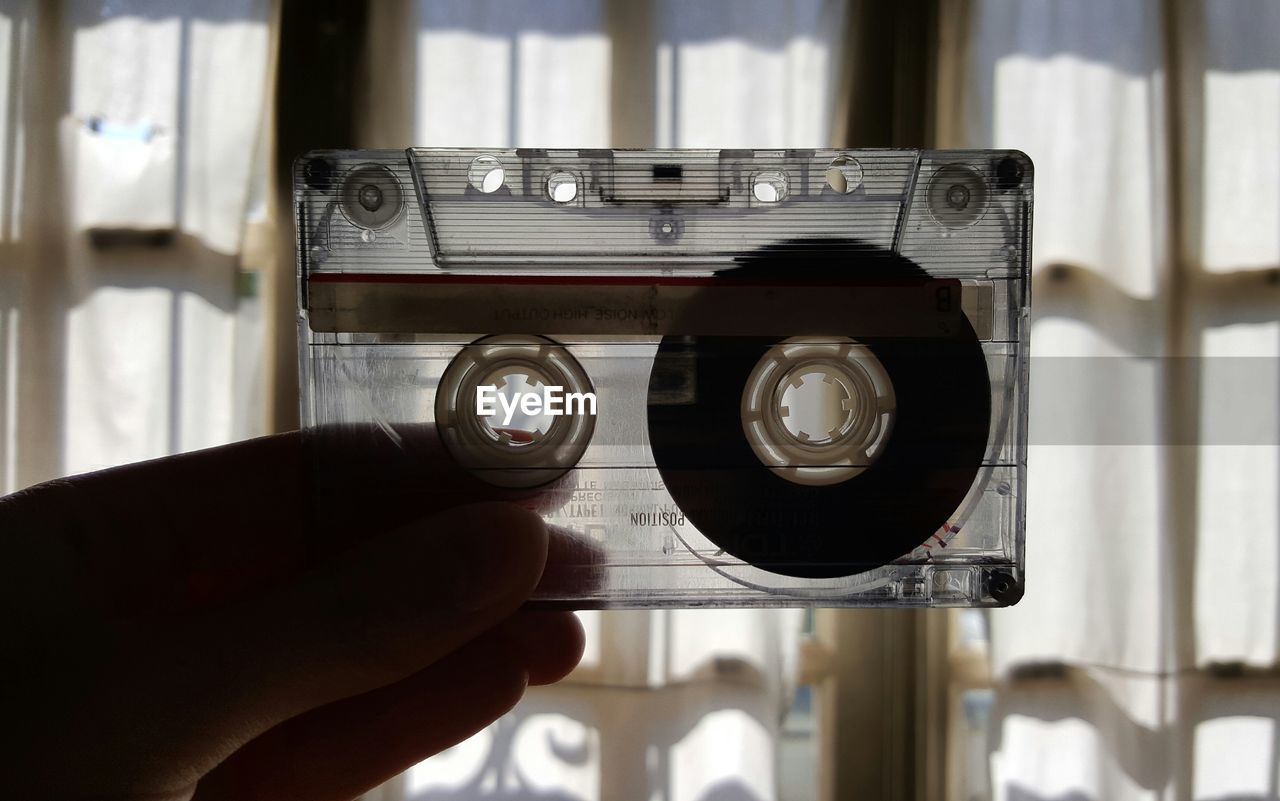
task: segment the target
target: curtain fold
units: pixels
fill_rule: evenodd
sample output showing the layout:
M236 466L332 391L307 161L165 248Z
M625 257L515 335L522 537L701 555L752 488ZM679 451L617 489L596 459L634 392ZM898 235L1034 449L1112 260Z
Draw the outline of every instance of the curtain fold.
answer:
M7 224L5 272L8 333L5 366L23 379L6 397L8 488L17 488L49 478L211 445L262 432L260 341L245 340L257 323L238 276L251 197L262 196L261 142L271 78L272 6L270 0L239 0L210 7L197 3L67 1L59 4L14 3L8 20L4 193Z
M1170 577L1166 572L1170 531L1162 507L1161 396L1166 380L1168 298L1160 291L1170 272L1167 137L1162 38L1158 3L1148 0L1132 3L973 3L966 49L953 69L965 77L951 108L963 119L955 146L1017 148L1027 152L1036 165L1032 348L1034 373L1054 372L1076 363L1084 366L1081 381L1031 381L1027 571L1030 591L1018 606L993 616L993 656L997 673L1018 662L1064 660L1154 672L1170 669L1170 621L1163 616ZM1057 435L1064 423L1052 409L1072 409L1080 439L1063 443ZM1118 442L1110 438L1108 423L1116 415L1143 428ZM1124 360L1126 383L1114 386L1105 359Z
M1280 168L1280 16L1274 3L975 1L953 10L941 49L939 112L944 146L1023 148L1037 164L1026 595L1017 607L988 615L995 688L989 744L993 795L1009 799L1274 798L1279 774L1276 703L1280 681L1248 672L1277 668L1279 399L1280 281Z

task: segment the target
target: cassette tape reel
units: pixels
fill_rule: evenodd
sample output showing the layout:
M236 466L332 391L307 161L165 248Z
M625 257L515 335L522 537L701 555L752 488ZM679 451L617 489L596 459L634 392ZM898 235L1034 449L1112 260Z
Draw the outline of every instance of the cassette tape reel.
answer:
M655 371L674 369L673 361L691 363L696 383L689 403L650 403L648 421L655 462L677 504L706 537L733 556L776 572L811 578L840 576L881 566L923 544L961 504L975 480L989 436L991 390L980 342L965 318L957 317L957 329L929 337L870 337L852 320L849 336L839 336L841 320L824 321L812 334L787 337L665 337L658 349ZM798 245L777 249L741 268L746 274L838 283L823 257ZM924 288L927 279L913 265L888 253L863 252L838 261L841 267ZM933 322L937 311L923 304L904 304L901 314L919 314L922 328Z
M299 159L296 185L304 420L309 426L362 428L400 444L428 429L441 447L427 456L398 444L421 480L406 493L450 492L438 479L440 459L498 492L533 493L545 518L589 542L593 558L567 567L591 578L535 597L542 603L583 607L827 605L842 606L1008 605L1022 594L1032 163L1018 151L670 151L413 149L403 152L317 152ZM338 456L318 449L310 466L316 488L341 473ZM315 509L342 498L341 484L314 492Z

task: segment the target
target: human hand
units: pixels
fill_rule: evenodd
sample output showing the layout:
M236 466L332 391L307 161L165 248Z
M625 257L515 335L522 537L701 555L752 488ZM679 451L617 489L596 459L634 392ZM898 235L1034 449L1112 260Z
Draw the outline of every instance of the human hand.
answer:
M318 436L285 435L54 481L0 500L0 529L6 550L0 569L4 621L2 702L9 730L18 734L1 760L0 783L13 798L176 799L348 799L481 729L513 706L528 685L554 682L568 673L582 655L583 633L572 613L519 610L540 580L554 582L561 557L584 549L519 505L489 502L494 490L454 470L431 436L415 437L411 448L366 434L332 436L318 443L343 493L308 519L308 498L326 487L306 486ZM538 497L519 500L537 509Z

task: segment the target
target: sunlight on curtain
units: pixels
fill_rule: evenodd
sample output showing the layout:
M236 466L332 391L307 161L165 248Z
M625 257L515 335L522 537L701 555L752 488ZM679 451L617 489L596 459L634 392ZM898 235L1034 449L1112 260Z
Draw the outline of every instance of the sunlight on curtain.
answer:
M652 10L656 34L656 131L653 146L727 148L830 147L838 67L844 29L842 4L827 2L777 2L758 0L689 3L678 0L658 0Z
M604 30L604 4L590 0L552 0L535 4L492 2L426 2L419 5L417 60L417 115L413 143L424 146L477 146L604 147L609 143L610 42Z
M270 86L270 0L240 0L217 4L74 0L56 12L42 3L15 3L26 37L4 67L17 66L4 85L19 101L4 103L4 150L1 199L16 255L6 273L24 320L7 344L6 366L22 361L23 384L7 417L14 433L5 440L12 484L22 486L51 477L212 445L261 432L265 422L260 394L261 334L253 298L241 294L240 255L251 195L261 196L266 176L261 145Z
M1123 4L1085 3L978 4L973 19L966 113L969 124L966 145L1022 148L1036 164L1033 368L1059 358L1159 357L1165 354L1163 301L1155 294L1169 263L1161 69L1156 2ZM994 616L993 647L998 670L1016 662L1063 658L1141 670L1163 669L1165 633L1161 624L1162 562L1152 556L1164 548L1159 502L1160 361L1136 362L1127 392L1112 394L1106 385L1078 383L1070 400L1044 398L1032 381L1028 498L1028 594L1018 606ZM1134 410L1124 416L1147 424L1130 442L1052 445L1057 420L1043 409L1049 401L1074 410L1085 433L1101 428L1119 403Z
M1280 457L1276 435L1280 387L1275 358L1280 352L1280 53L1280 9L1274 3L990 1L972 2L964 46L943 104L959 117L953 146L1018 147L1036 161L1035 271L1026 598L1016 607L988 615L994 680L988 739L992 795L1002 799L1274 798L1280 776L1280 680L1199 669L1219 663L1272 669L1277 660ZM1089 357L1078 383L1060 381L1066 356ZM1108 420L1146 420L1117 435ZM1124 382L1106 381L1122 363Z
M1203 273L1196 280L1187 333L1203 359L1198 418L1202 444L1197 453L1197 540L1195 570L1195 656L1198 664L1240 661L1256 667L1271 667L1280 659L1280 521L1280 447L1243 446L1223 433L1227 420L1250 420L1252 442L1276 444L1275 424L1280 406L1280 201L1280 23L1280 3L1252 0L1238 4L1206 3L1201 14L1187 20L1188 29L1204 36L1188 67L1203 78L1183 81L1182 94L1187 128L1201 130L1194 160L1188 164L1188 194L1197 199L1188 212L1190 230L1201 229L1190 244Z

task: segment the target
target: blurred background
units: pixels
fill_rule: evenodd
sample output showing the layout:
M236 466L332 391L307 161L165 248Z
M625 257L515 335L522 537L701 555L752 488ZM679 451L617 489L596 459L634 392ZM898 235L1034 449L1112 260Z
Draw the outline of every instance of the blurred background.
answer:
M1016 608L986 612L703 611L583 613L590 639L583 667L562 686L538 689L496 725L370 794L369 799L636 799L646 801L749 801L864 798L1044 801L1280 799L1280 265L1280 4L1271 0L696 0L456 0L224 0L0 0L0 491L13 491L45 479L291 428L297 424L294 270L287 176L291 158L311 147L495 146L550 147L995 147L1024 149L1037 165L1027 595ZM1069 360L1123 364L1123 381L1104 370L1055 371Z

